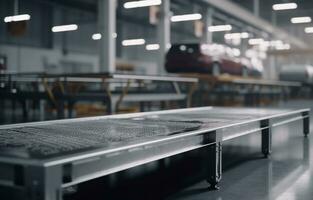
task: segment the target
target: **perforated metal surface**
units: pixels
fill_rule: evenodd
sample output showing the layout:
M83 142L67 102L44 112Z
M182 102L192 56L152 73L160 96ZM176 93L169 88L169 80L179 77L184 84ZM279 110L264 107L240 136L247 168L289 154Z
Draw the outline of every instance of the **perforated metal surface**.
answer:
M201 122L193 121L176 121L170 120L166 121L158 119L148 119L134 118L132 119L107 119L67 123L36 126L0 130L0 154L7 154L22 157L43 157L62 154L64 153L113 145L113 144L126 142L134 140L143 139L148 137L165 136L197 129L203 124Z
M225 109L215 109L200 111L194 111L186 112L171 114L163 114L158 116L154 116L157 118L161 118L164 120L169 119L167 120L174 119L178 120L187 121L194 120L203 122L204 123L208 126L210 127L214 127L220 125L227 125L230 121L232 122L236 122L245 121L251 119L255 119L267 116L269 116L281 113L283 111L272 109L273 110L265 109L255 109L251 108L251 109L247 108L243 109L238 108L232 109L234 108L229 108Z
M201 110L178 112L163 112L158 114L138 115L132 118L114 119L110 118L104 119L92 119L58 123L48 123L44 125L37 125L5 129L0 129L0 156L9 156L29 158L43 158L50 157L72 153L90 149L96 149L102 147L106 147L110 148L115 145L126 145L133 141L139 142L149 138L156 139L160 137L198 129L217 129L229 125L254 119L259 119L266 116L270 117L283 112L287 112L289 110L248 109L213 108L206 108Z

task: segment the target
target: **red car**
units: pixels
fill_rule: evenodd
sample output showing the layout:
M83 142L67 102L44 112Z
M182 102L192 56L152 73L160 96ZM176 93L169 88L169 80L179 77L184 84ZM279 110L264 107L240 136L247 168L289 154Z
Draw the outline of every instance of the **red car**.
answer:
M207 73L215 75L221 74L225 73L235 75L248 75L249 68L242 63L240 58L238 58L234 55L230 55L235 53L238 57L240 55L240 51L238 49L233 49L226 47L222 45L214 44L206 45L208 44L173 44L169 50L166 56L166 60L165 67L168 72L173 73L191 72L202 73ZM239 55L238 52L232 51L235 50L239 51Z

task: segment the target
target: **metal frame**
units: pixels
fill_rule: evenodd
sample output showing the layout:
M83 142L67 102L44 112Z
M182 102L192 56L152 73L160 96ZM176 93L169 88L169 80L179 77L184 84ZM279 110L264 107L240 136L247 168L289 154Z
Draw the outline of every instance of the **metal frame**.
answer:
M107 106L107 113L109 114L118 112L121 102L143 102L152 101L156 102L167 101L185 101L187 106L190 106L192 99L192 95L194 91L194 85L198 82L198 78L174 76L143 75L110 73L94 73L60 74L35 74L11 73L2 75L0 81L6 82L10 85L10 89L14 89L13 85L17 82L20 83L31 83L35 82L39 90L33 93L31 92L20 91L16 94L10 91L1 91L4 95L5 98L13 99L15 101L20 101L24 103L28 100L49 101L54 105L57 111L57 118L60 119L65 118L65 103L68 103L69 111L67 116L72 117L72 109L76 101L82 100L97 101L104 102ZM139 91L136 93L129 93L128 88L134 84L157 82L156 81L173 83L173 92L169 91L156 94L151 94L151 92L146 94ZM64 89L69 82L82 83L98 83L103 85L103 92L99 93L66 93ZM182 94L178 85L180 83L190 84L189 94ZM57 94L53 92L51 87L49 87L49 83L56 83L60 86L61 92ZM115 86L113 85L119 83L121 84L125 82L125 86L122 86L122 92L120 93L113 92ZM27 108L23 105L24 120L27 121ZM44 115L42 115L40 120L44 120ZM44 113L41 109L40 113Z
M193 150L206 147L208 148L208 171L207 180L210 184L210 189L217 189L222 175L221 169L222 147L223 141L249 134L258 133L262 133L262 153L267 157L271 152L271 128L277 126L295 121L303 122L303 132L306 136L309 132L309 109L293 110L246 109L204 107L200 108L195 108L128 114L113 115L109 116L74 119L51 121L0 126L0 129L6 129L29 126L38 126L48 124L53 124L70 122L89 121L100 119L122 119L129 118L171 114L178 115L193 112L204 111L213 114L223 113L224 118L229 119L227 112L240 111L246 111L264 114L252 119L234 119L225 125L220 125L212 127L202 127L198 130L186 132L174 135L157 138L151 138L138 142L134 141L120 146L108 147L67 155L40 160L36 160L24 159L13 157L0 156L0 169L3 165L7 166L3 172L12 175L9 180L0 180L0 185L12 188L16 187L20 188L29 195L24 198L33 200L40 199L58 200L62 199L62 189L83 182L117 172L182 153Z

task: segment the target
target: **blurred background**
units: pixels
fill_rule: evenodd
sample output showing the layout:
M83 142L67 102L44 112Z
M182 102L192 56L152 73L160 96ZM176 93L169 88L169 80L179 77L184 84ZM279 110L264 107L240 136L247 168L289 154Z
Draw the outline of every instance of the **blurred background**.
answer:
M270 108L295 108L312 107L313 87L313 0L143 0L139 1L123 0L0 0L0 124L6 124L148 111L205 106L220 106ZM225 142L223 153L223 180L221 192L209 192L203 179L205 172L203 163L207 154L201 150L161 160L64 189L64 199L90 199L91 193L95 199L166 199L310 199L312 195L312 187L310 157L310 140L303 140L301 133L302 125L290 123L287 127L275 127L274 148L277 152L268 160L260 158L260 135L252 135Z

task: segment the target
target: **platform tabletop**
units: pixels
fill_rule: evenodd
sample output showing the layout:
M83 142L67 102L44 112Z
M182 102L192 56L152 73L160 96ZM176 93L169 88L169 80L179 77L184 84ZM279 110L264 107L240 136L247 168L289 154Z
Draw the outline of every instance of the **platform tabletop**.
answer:
M290 114L297 111L282 109L265 109L231 108L204 107L202 108L173 110L131 114L118 115L66 120L62 120L34 123L0 126L0 157L11 157L27 159L43 159L92 150L103 149L111 149L120 146L143 142L149 140L153 140L183 133L199 130L211 130L247 122L267 118L275 117L286 114Z

